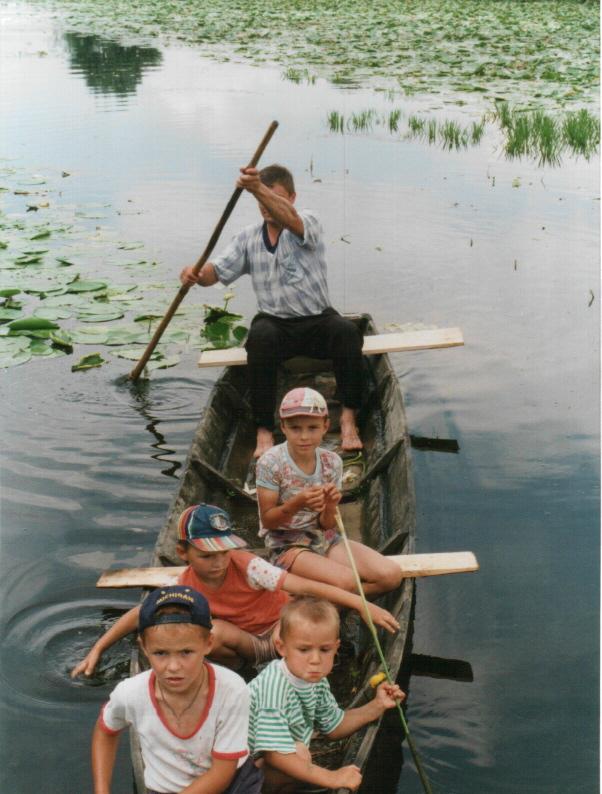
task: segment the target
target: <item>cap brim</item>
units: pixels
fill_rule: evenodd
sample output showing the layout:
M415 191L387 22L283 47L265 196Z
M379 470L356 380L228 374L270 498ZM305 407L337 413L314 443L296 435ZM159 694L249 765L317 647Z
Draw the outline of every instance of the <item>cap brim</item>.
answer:
M328 411L319 413L314 410L304 409L292 409L279 412L279 417L282 419L290 418L296 416L307 416L317 418L326 418L329 416Z
M241 538L233 534L229 534L204 538L189 539L188 542L196 548L203 551L212 552L217 552L246 547L248 544Z

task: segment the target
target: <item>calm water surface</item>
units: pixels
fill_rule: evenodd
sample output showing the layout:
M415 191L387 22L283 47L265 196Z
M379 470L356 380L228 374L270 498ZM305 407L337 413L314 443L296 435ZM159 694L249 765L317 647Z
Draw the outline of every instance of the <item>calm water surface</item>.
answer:
M284 82L277 70L208 61L192 50L121 47L100 39L73 36L55 20L22 5L4 5L0 61L3 164L34 174L70 172L53 201L79 207L103 207L102 231L145 244L145 257L158 263L151 273L142 269L139 282L175 281L181 265L197 259L232 190L236 169L247 161L272 117L281 123L266 160L287 162L297 176L299 204L317 209L326 230L332 301L342 311L370 311L381 328L390 322L463 327L465 348L394 356L413 435L458 439L460 454L415 451L419 551L472 549L481 561L480 574L419 581L414 652L471 663L474 682L413 676L407 716L435 792L450 794L590 793L598 790L599 418L599 161L567 160L560 169L540 169L528 162L506 162L491 135L477 149L454 154L381 134L361 137L330 134L325 122L329 110L359 110L386 101L364 92ZM128 654L124 644L103 661L103 686L70 681L67 673L118 610L136 601L136 594L95 591L94 582L102 568L145 564L172 496L190 438L217 373L197 370L193 351L177 366L133 387L120 380L129 363L116 359L101 369L71 375L72 358L38 361L0 373L3 428L1 542L3 636L0 663L2 690L1 792L88 792L88 738L98 710ZM243 196L224 236L256 218L254 202ZM113 786L116 794L132 791L125 741ZM255 302L249 282L238 284L235 308L251 318ZM397 789L405 794L421 791L412 763L406 762ZM114 264L89 257L91 274L118 278ZM23 197L4 193L5 212L25 213ZM381 737L381 750L397 755L398 738L393 731ZM220 302L222 293L214 289L189 295L189 300ZM416 98L407 110L428 107L429 99Z

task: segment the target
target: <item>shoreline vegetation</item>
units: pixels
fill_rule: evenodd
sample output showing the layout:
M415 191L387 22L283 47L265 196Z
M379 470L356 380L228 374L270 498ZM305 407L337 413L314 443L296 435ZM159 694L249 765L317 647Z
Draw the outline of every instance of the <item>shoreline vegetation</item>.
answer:
M145 44L181 42L196 47L202 55L219 60L281 65L288 79L304 78L310 83L321 77L336 85L396 92L404 96L443 94L460 105L482 99L489 105L502 99L522 110L551 110L588 108L597 113L599 77L599 4L591 0L424 0L400 3L393 0L197 0L147 0L134 6L124 0L33 0L40 5L60 13L64 25L71 31L108 37L121 42Z

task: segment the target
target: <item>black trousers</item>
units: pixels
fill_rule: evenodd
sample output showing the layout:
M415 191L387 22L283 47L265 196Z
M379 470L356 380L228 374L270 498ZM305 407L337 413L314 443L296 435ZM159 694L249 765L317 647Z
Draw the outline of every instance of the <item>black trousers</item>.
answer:
M356 409L360 408L362 393L362 356L363 334L353 322L343 317L332 308L327 308L319 315L306 317L280 318L264 313L259 313L253 318L246 343L248 372L253 416L257 426L273 430L276 405L277 373L279 364L287 359L300 355L321 359L332 359L338 390L345 407Z

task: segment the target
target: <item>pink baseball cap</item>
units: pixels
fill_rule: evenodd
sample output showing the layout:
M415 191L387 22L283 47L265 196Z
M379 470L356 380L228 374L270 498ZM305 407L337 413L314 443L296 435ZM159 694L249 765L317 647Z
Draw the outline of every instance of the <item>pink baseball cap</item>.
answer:
M284 397L280 405L279 414L280 418L283 419L295 416L311 416L328 417L328 409L327 404L323 396L313 389L306 387L300 387L289 391Z

